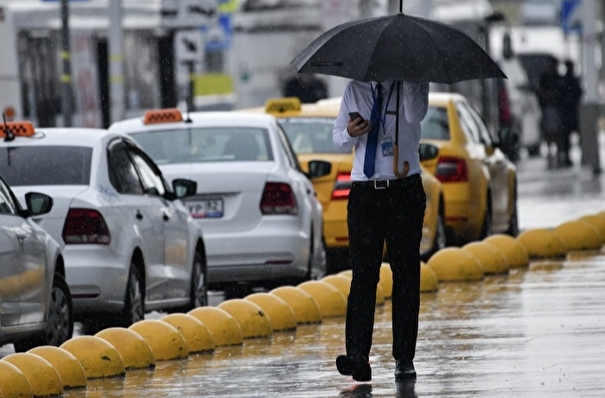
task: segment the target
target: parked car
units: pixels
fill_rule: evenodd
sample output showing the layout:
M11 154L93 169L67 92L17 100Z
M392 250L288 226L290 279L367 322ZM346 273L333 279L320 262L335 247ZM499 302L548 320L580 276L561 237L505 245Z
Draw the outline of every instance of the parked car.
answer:
M193 217L203 228L207 247L208 277L212 288L229 290L257 286L268 287L320 277L325 274L325 252L323 240L322 208L312 184L302 170L287 138L273 116L230 112L194 112L184 115L177 109L147 111L146 116L114 123L109 130L128 134L146 149L170 181L183 175L197 182L198 190L190 190L183 199Z
M353 161L353 153L341 153L333 146L332 137L333 127L340 108L340 97L321 100L312 104L301 104L297 98L288 97L268 100L264 108L251 109L248 111L265 112L275 115L291 141L303 169L312 173L314 168L323 167L330 171L326 175L312 180L324 210L324 234L328 257L328 273L333 273L348 267L348 250L347 203L349 191L351 187L351 173ZM445 231L445 206L440 182L423 168L422 174L423 186L428 197L423 229L423 236L420 249L422 258L426 260L434 253L447 245Z
M32 220L50 211L53 206L52 198L42 193L32 192L25 194L26 207L22 207L8 185L0 177L0 346L12 342L17 352L26 351L38 345L48 345L59 346L72 337L74 325L71 294L65 279L65 270L64 261L59 244ZM9 158L0 155L0 164L7 162ZM0 137L7 137L0 131Z
M422 164L441 181L445 199L445 217L448 234L448 242L464 243L483 238L493 233L507 233L514 236L518 234L517 191L517 180L516 167L504 154L498 146L507 144L496 142L486 127L478 113L462 95L454 93L430 93L428 114L422 122L421 149L425 153L421 154Z
M0 171L22 202L27 201L25 192L34 191L53 196L54 205L51 211L34 219L62 246L67 280L72 293L74 311L76 318L94 329L102 325L116 325L127 326L144 318L145 313L152 310L176 310L189 309L207 304L206 247L200 226L191 217L188 210L168 186L156 165L135 141L125 135L100 129L64 128L35 128L28 122L12 124L13 132L23 132L11 141L0 142ZM177 181L174 190L183 190ZM186 187L194 182L181 181Z

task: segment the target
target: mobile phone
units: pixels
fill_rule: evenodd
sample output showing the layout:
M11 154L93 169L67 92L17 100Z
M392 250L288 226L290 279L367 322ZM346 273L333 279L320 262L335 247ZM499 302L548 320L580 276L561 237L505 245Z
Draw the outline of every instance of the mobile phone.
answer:
M353 120L357 119L358 117L360 120L360 122L364 120L358 112L349 112L350 119Z

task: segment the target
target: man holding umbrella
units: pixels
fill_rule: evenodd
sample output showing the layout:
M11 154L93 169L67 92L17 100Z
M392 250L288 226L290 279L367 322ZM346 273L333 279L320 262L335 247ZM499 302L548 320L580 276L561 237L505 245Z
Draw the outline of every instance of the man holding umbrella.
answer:
M385 240L393 276L392 308L393 338L393 355L396 361L395 379L416 379L416 374L413 363L418 329L420 269L420 257L419 253L426 199L422 183L418 151L421 132L420 122L427 113L429 86L428 82L367 82L351 81L344 91L340 111L333 130L333 141L337 148L344 152L354 151L354 161L351 177L353 181L348 203L348 218L350 261L353 274L348 302L346 321L346 355L338 356L336 363L339 372L360 381L370 381L371 369L368 361L372 340L376 294ZM399 137L395 137L398 109ZM397 151L397 169L394 168L395 150ZM404 175L396 175L397 170L403 170Z

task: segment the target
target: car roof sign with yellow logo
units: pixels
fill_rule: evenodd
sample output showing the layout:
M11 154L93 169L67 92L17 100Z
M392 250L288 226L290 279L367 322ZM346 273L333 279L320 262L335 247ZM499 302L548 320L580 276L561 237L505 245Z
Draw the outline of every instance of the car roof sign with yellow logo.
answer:
M286 97L282 98L268 99L265 105L265 112L272 114L297 113L301 111L301 102L299 98L295 97Z
M181 112L176 108L168 108L164 109L150 110L145 113L143 122L145 125L167 123L181 122L183 119Z
M35 135L35 131L32 122L9 122L8 123L0 124L0 138L4 138L9 141L16 137L31 137Z

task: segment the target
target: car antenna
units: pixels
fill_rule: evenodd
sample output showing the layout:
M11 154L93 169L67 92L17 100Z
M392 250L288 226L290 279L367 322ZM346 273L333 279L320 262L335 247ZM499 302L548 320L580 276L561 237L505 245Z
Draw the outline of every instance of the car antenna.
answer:
M15 136L11 129L8 126L6 120L6 116L4 112L3 114L3 119L4 125L3 129L5 133L5 137L4 140L5 142L9 142L14 140Z

